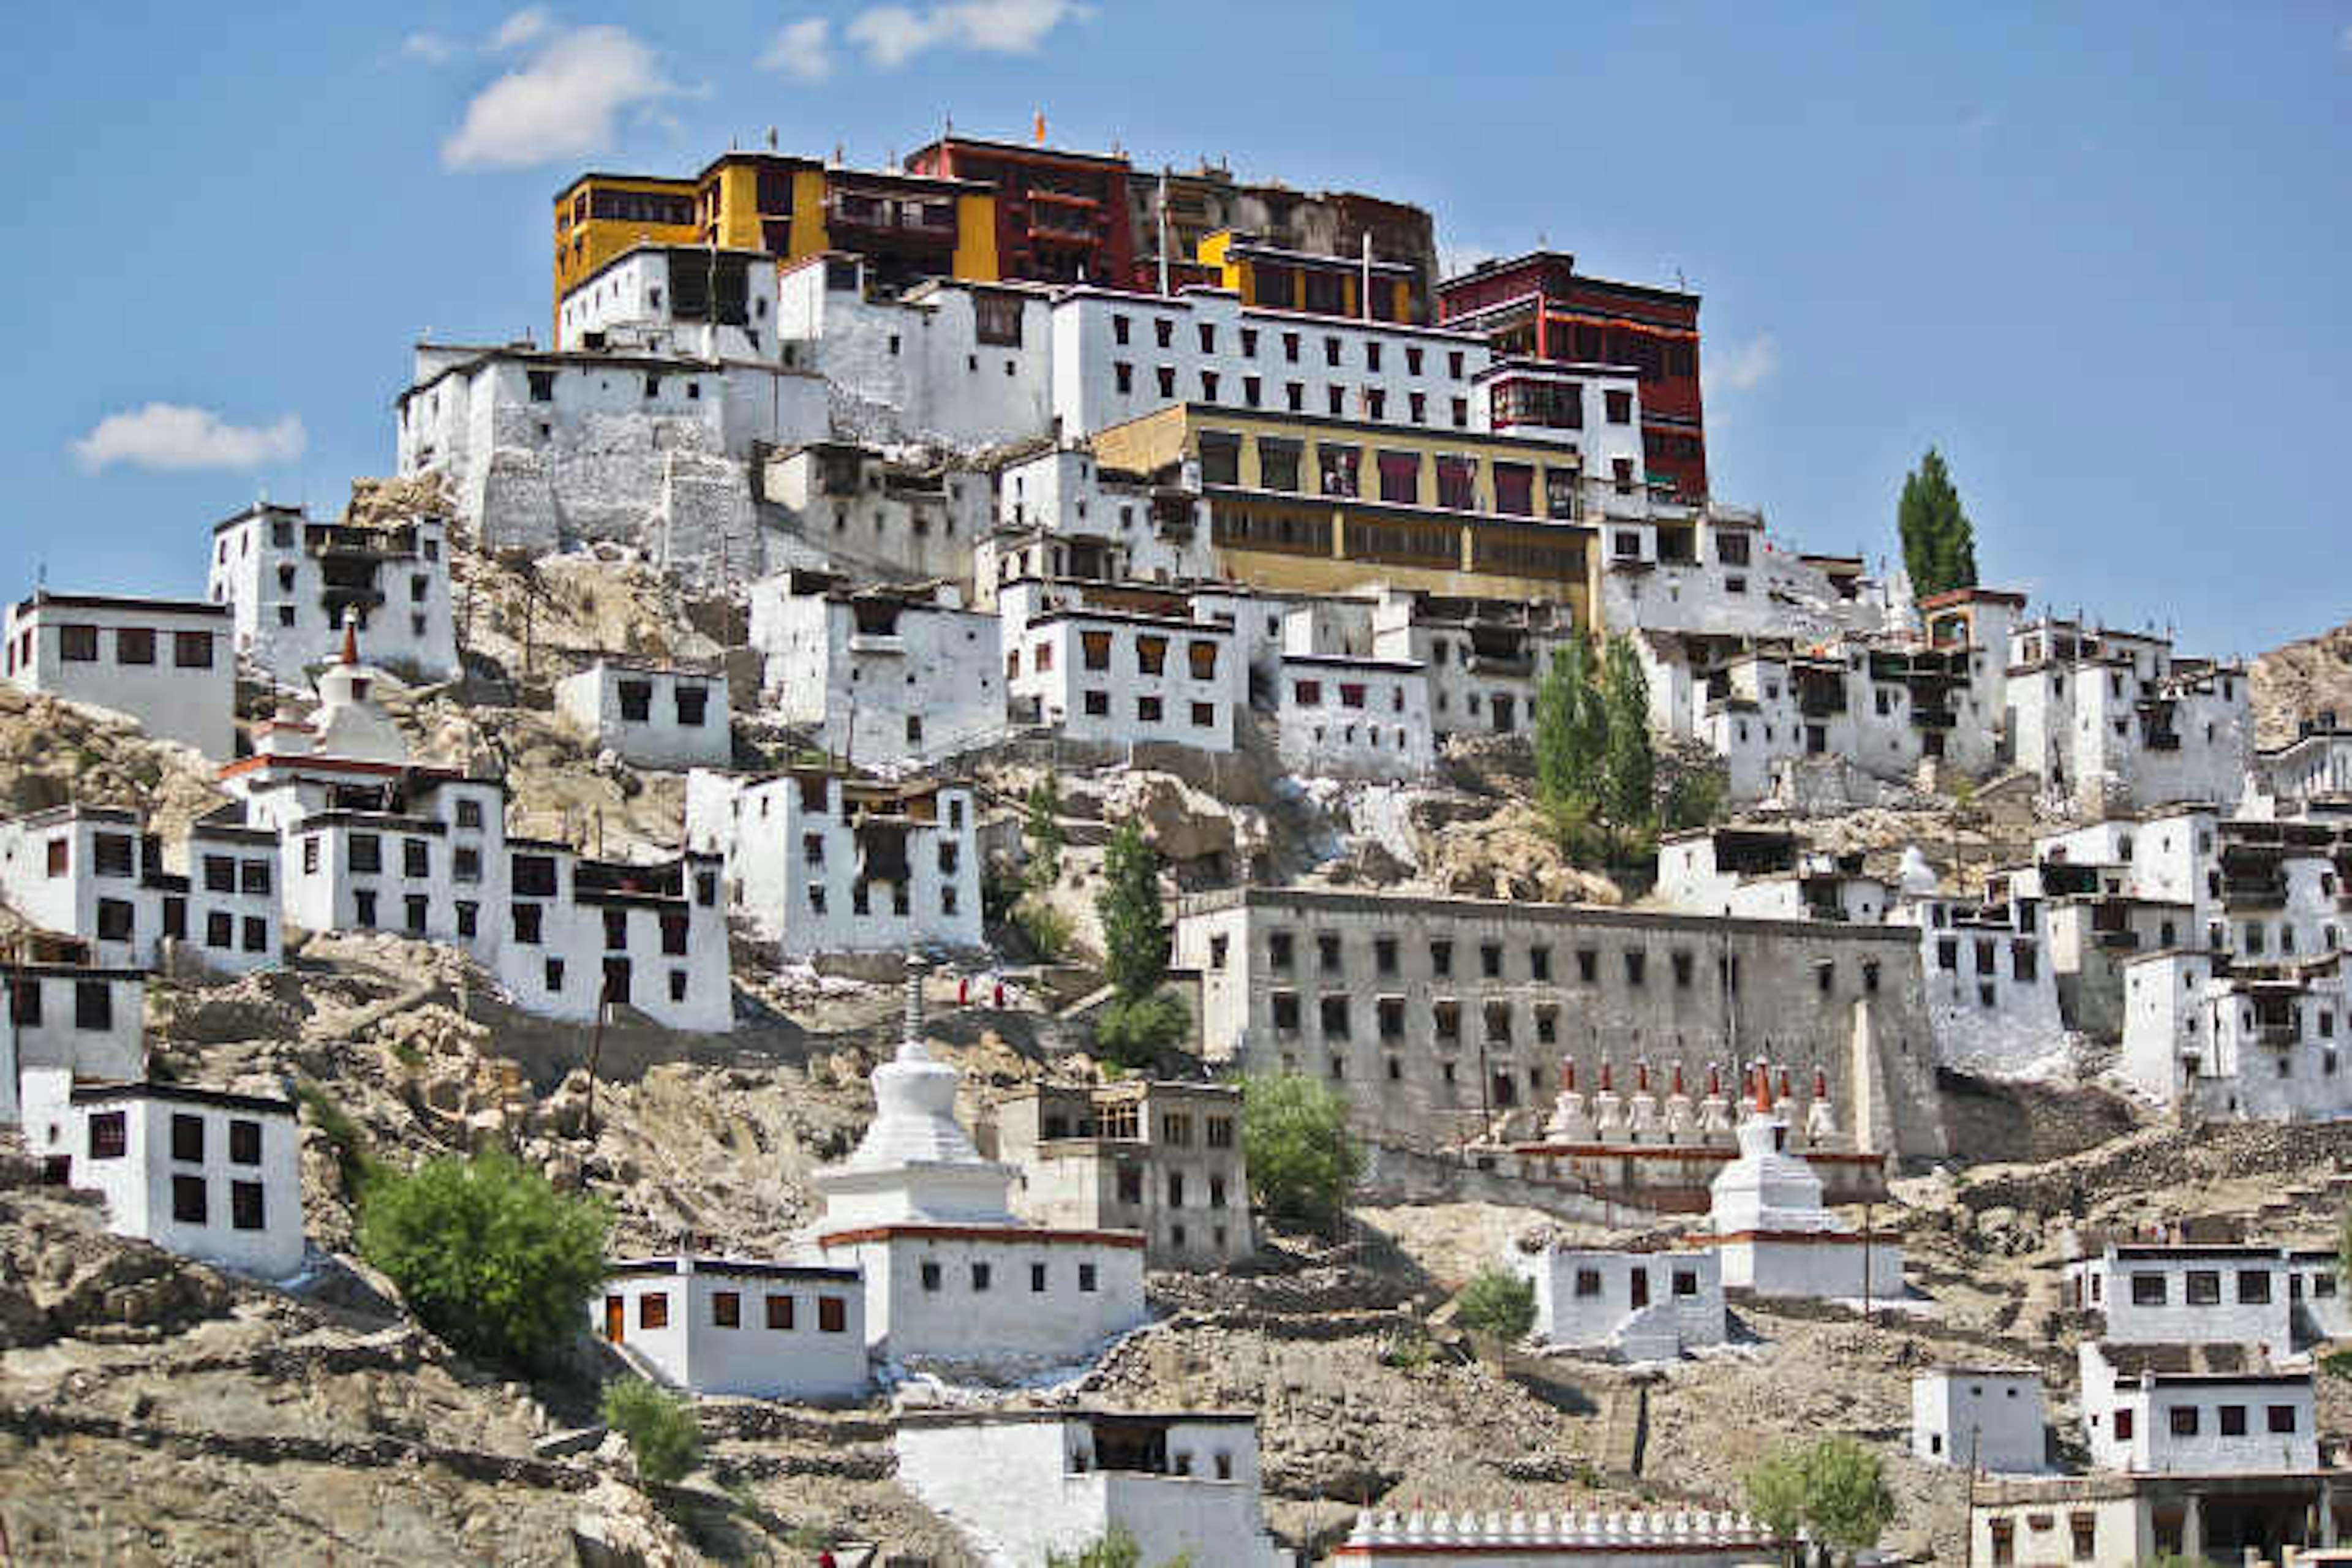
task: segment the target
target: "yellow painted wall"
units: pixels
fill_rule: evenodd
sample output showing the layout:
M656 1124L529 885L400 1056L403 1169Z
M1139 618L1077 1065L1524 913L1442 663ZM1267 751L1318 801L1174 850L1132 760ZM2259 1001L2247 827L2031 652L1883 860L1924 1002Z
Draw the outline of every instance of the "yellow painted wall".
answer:
M577 182L560 195L554 207L552 314L559 311L563 294L620 254L641 243L691 244L700 241L699 229L693 224L671 225L632 220L590 218L575 225L564 223L577 195L603 191L624 191L693 197L696 188L694 182L655 177L598 177Z
M820 167L797 170L793 176L793 208L791 228L792 260L821 253L830 247L825 220L825 174Z
M1000 259L997 248L997 212L993 193L962 195L958 197L958 240L951 265L956 279L975 281L995 281L1000 279Z

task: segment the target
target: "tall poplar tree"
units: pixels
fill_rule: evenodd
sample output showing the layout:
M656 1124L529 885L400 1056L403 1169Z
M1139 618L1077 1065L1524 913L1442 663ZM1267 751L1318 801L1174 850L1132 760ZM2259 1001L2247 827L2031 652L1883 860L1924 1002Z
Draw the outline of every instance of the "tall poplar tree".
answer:
M1905 481L1898 506L1898 528L1905 560L1915 596L1922 598L1978 584L1978 573L1972 528L1940 452L1932 446Z

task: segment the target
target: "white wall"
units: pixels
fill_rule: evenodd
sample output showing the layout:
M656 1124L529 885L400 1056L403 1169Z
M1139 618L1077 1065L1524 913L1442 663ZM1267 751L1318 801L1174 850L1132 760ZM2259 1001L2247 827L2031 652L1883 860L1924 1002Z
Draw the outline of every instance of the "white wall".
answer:
M0 664L9 679L22 690L43 692L131 717L152 738L191 746L215 763L235 757L233 620L226 606L202 603L52 595L39 591L9 607ZM88 658L66 658L66 644L89 635ZM152 637L152 658L140 662L132 639L143 634Z
M725 1259L685 1258L630 1263L606 1279L603 1293L588 1304L592 1332L608 1335L608 1303L616 1297L622 1304L622 1342L644 1353L669 1381L694 1393L794 1401L830 1401L860 1396L869 1384L860 1282L854 1271L772 1265L740 1266ZM738 1324L730 1328L719 1323L714 1298L722 1292L736 1297ZM662 1297L667 1323L660 1328L645 1328L646 1296ZM788 1300L789 1326L772 1326L770 1302ZM824 1328L820 1300L838 1303L841 1327Z
M823 1240L829 1261L858 1267L867 1283L866 1329L872 1352L899 1363L940 1363L976 1366L1022 1363L1063 1367L1089 1358L1109 1339L1146 1321L1141 1237L1133 1247L1054 1234L1034 1227L973 1226L885 1226L876 1239ZM924 1265L939 1268L937 1288L925 1288ZM985 1289L976 1282L975 1265L989 1271ZM1045 1289L1034 1289L1033 1269L1043 1267ZM1092 1269L1093 1289L1085 1288L1087 1269Z
M2151 1384L2117 1374L2096 1343L2086 1342L2080 1348L2082 1415L2093 1463L2099 1468L2137 1473L2243 1474L2315 1469L2318 1466L2315 1395L2310 1374L2239 1378L2211 1374L2158 1376ZM2177 1434L2172 1427L2174 1409L2194 1410L2195 1432ZM2243 1412L2243 1433L2224 1433L2225 1408ZM2117 1436L2117 1415L2129 1413L2131 1431L2127 1436ZM2273 1410L2288 1430L2272 1431Z
M554 693L558 710L595 743L642 767L677 770L697 766L726 766L733 760L729 682L724 672L683 670L599 658L587 668L558 681Z
M1058 726L1067 739L1116 745L1158 742L1217 752L1233 749L1236 710L1246 699L1246 679L1229 628L1204 622L1073 608L1049 611L1024 622L1009 612L1001 623L1009 696L1036 700L1041 721ZM1153 646L1163 650L1157 673L1146 668L1146 651ZM1207 675L1195 675L1193 648L1202 648ZM1088 660L1090 638L1100 658Z
M0 1018L0 1122L18 1120L21 1081L35 1072L63 1072L70 1078L118 1081L142 1078L146 1058L143 1032L144 973L135 971L89 970L67 965L13 965L5 973L5 1018Z
M336 658L341 647L345 607L355 609L370 662L431 682L457 674L446 521L421 515L385 528L362 528L311 521L301 509L259 503L215 527L207 596L232 610L236 653L282 685L306 689L308 669Z
M764 654L763 705L782 721L813 730L814 744L858 763L887 764L941 756L999 737L1005 726L1005 692L997 616L947 605L795 590L794 580L785 574L752 585L751 642ZM860 630L860 606L876 629Z
M2040 1374L1971 1368L1937 1369L1916 1374L1913 1381L1912 1456L1922 1462L1951 1466L1975 1465L1994 1474L2040 1472L2046 1466L2045 1415Z
M1536 1286L1535 1338L1556 1348L1615 1350L1627 1361L1670 1360L1693 1347L1721 1344L1727 1331L1719 1258L1705 1251L1638 1253L1595 1249L1550 1248L1532 1256L1513 1251L1508 1261ZM1647 1283L1643 1305L1634 1305L1633 1277L1638 1273Z
M1277 748L1284 766L1301 775L1401 781L1424 777L1434 765L1434 741L1431 731L1427 674L1423 667L1381 660L1308 655L1285 655L1278 678Z
M2075 1303L2105 1315L2105 1341L2119 1344L2234 1343L2284 1356L2291 1351L2289 1274L2277 1247L2110 1248L2104 1254L2068 1263L2065 1275ZM2210 1279L2219 1298L2210 1303L2192 1303L2189 1299L2190 1275ZM2137 1292L2160 1289L2161 1299L2143 1305Z
M279 853L276 839L245 828L194 823L176 846L178 870L169 869L139 814L122 810L68 807L0 824L0 899L42 929L88 941L96 963L115 967L159 968L173 954L196 958L212 969L235 973L274 965L280 960Z

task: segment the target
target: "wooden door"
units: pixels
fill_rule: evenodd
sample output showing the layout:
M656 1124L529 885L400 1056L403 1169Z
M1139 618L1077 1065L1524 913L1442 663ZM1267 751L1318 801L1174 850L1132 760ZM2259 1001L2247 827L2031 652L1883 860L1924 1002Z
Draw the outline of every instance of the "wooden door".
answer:
M604 1300L604 1335L608 1342L617 1343L623 1342L625 1318L624 1299L617 1295L607 1295Z

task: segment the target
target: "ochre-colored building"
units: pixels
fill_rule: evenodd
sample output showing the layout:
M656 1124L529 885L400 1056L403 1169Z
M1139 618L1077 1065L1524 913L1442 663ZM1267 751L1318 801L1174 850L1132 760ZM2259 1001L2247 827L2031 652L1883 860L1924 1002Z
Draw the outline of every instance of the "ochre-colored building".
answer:
M552 308L559 315L563 296L622 253L642 243L683 244L700 242L701 227L698 216L696 182L689 180L588 172L560 192L554 201Z
M985 184L993 188L997 262L1003 279L1044 282L1089 282L1124 287L1134 271L1133 238L1128 210L1129 161L1123 156L949 135L917 150L907 162L914 173Z
M1491 261L1437 285L1439 325L1486 333L1497 355L1544 361L1630 366L1639 370L1644 468L1649 481L1669 485L1678 499L1693 501L1708 494L1700 378L1699 295L1578 275L1572 255L1537 250L1507 260Z
M1333 316L1355 317L1391 322L1412 321L1414 268L1402 263L1315 254L1267 244L1229 228L1207 236L1199 244L1196 259L1211 281L1237 293L1244 305Z
M1187 403L1097 432L1091 440L1100 468L1157 477L1193 459L1211 510L1214 563L1222 574L1253 585L1297 592L1344 592L1387 584L1436 594L1567 603L1579 626L1591 626L1599 559L1594 529L1580 519L1579 458L1561 445L1463 431L1440 431Z

